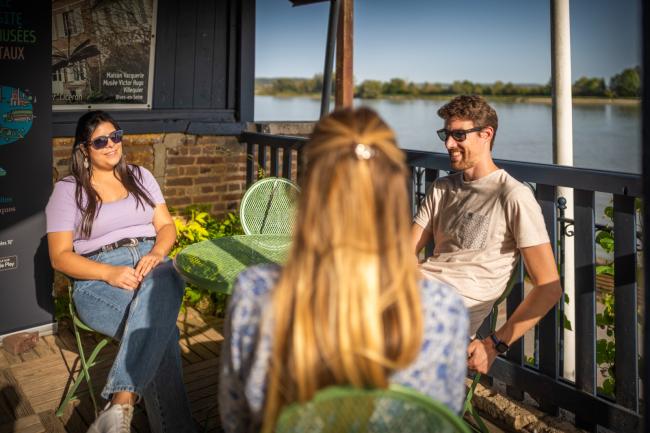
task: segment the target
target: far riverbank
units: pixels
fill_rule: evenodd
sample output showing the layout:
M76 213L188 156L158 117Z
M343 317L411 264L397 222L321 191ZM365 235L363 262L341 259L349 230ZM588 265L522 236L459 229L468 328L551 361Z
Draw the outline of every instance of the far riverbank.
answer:
M616 98L594 97L573 97L573 103L581 105L601 105L606 104L628 106L640 106L640 98ZM481 95L491 101L507 103L546 104L552 104L552 98L543 96L503 96ZM458 95L452 94L446 95L385 95L372 99L379 100L432 100L436 101L449 100ZM321 99L321 93L300 93L286 92L278 93L256 92L256 96L268 96L280 98L298 98Z

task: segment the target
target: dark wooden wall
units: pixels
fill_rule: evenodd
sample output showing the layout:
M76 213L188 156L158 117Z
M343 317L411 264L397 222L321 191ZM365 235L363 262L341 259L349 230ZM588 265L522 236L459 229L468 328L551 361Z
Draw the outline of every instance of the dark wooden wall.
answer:
M246 122L253 120L254 70L255 0L158 0L154 81L151 110L110 110L123 129L130 133L183 132L198 134L239 134ZM74 128L81 111L53 112L53 136L74 136Z

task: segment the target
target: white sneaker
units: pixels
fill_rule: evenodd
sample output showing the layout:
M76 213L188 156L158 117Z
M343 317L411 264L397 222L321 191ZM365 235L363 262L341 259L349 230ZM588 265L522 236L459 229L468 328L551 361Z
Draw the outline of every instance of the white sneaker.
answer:
M102 411L89 428L87 433L131 433L131 421L133 416L134 406L127 404L110 404Z

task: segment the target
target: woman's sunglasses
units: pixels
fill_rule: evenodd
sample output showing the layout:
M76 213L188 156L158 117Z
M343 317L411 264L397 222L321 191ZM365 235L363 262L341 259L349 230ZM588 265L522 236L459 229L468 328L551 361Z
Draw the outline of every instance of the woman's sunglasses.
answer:
M109 138L113 143L117 144L121 143L124 131L122 130L116 130L106 136L100 136L86 143L91 145L98 150L103 148L108 145Z
M464 130L459 129L457 130L453 130L441 129L436 131L439 138L445 143L450 135L456 142L463 142L466 138L468 133L480 131L485 127L475 127L475 128Z

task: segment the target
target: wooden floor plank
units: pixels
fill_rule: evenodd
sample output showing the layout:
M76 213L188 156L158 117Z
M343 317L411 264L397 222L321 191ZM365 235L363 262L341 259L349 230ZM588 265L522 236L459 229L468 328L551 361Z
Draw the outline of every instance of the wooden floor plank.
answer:
M2 349L0 351L0 369L2 369L6 368L10 366L10 364L8 360L4 355L4 353L7 353L6 350Z
M60 419L56 417L54 411L47 411L38 413L39 418L44 427L46 432L51 433L66 433L66 432Z
M54 341L49 343L52 345L62 350L72 351L76 351L76 346L74 343L71 347L69 344L69 339L66 340L63 336L67 334L67 335L71 335L70 329L66 328L59 327L59 331L54 337Z
M5 359L9 366L19 364L23 362L21 358L18 356L14 355L3 349L2 351Z
M45 428L41 422L39 416L35 414L34 414L16 419L13 423L7 424L0 426L0 433L44 433L46 432Z
M180 346L181 350L181 356L187 360L188 362L193 363L199 362L205 360L200 355L195 352L191 350L191 343L189 346L185 338L181 337L179 341Z
M64 424L65 429L69 433L86 433L89 425L84 421L75 409L69 416L65 418L66 420Z
M19 356L22 361L23 362L35 360L37 360L40 358L39 354L36 350L32 349L31 349L20 354Z
M54 355L58 353L58 350L55 350L44 338L40 338L33 350L37 354L39 358L51 355Z
M210 351L210 355L205 357L204 359L208 359L213 356L219 356L221 351L221 342L209 337L204 333L197 333L189 336L189 340L192 345L197 345L202 347Z
M35 414L29 401L9 369L5 369L0 372L0 391L6 403L12 407L16 418L20 418Z
M219 358L213 358L211 359L203 360L203 361L191 364L184 368L184 375L187 375L196 371L207 369L219 369Z

